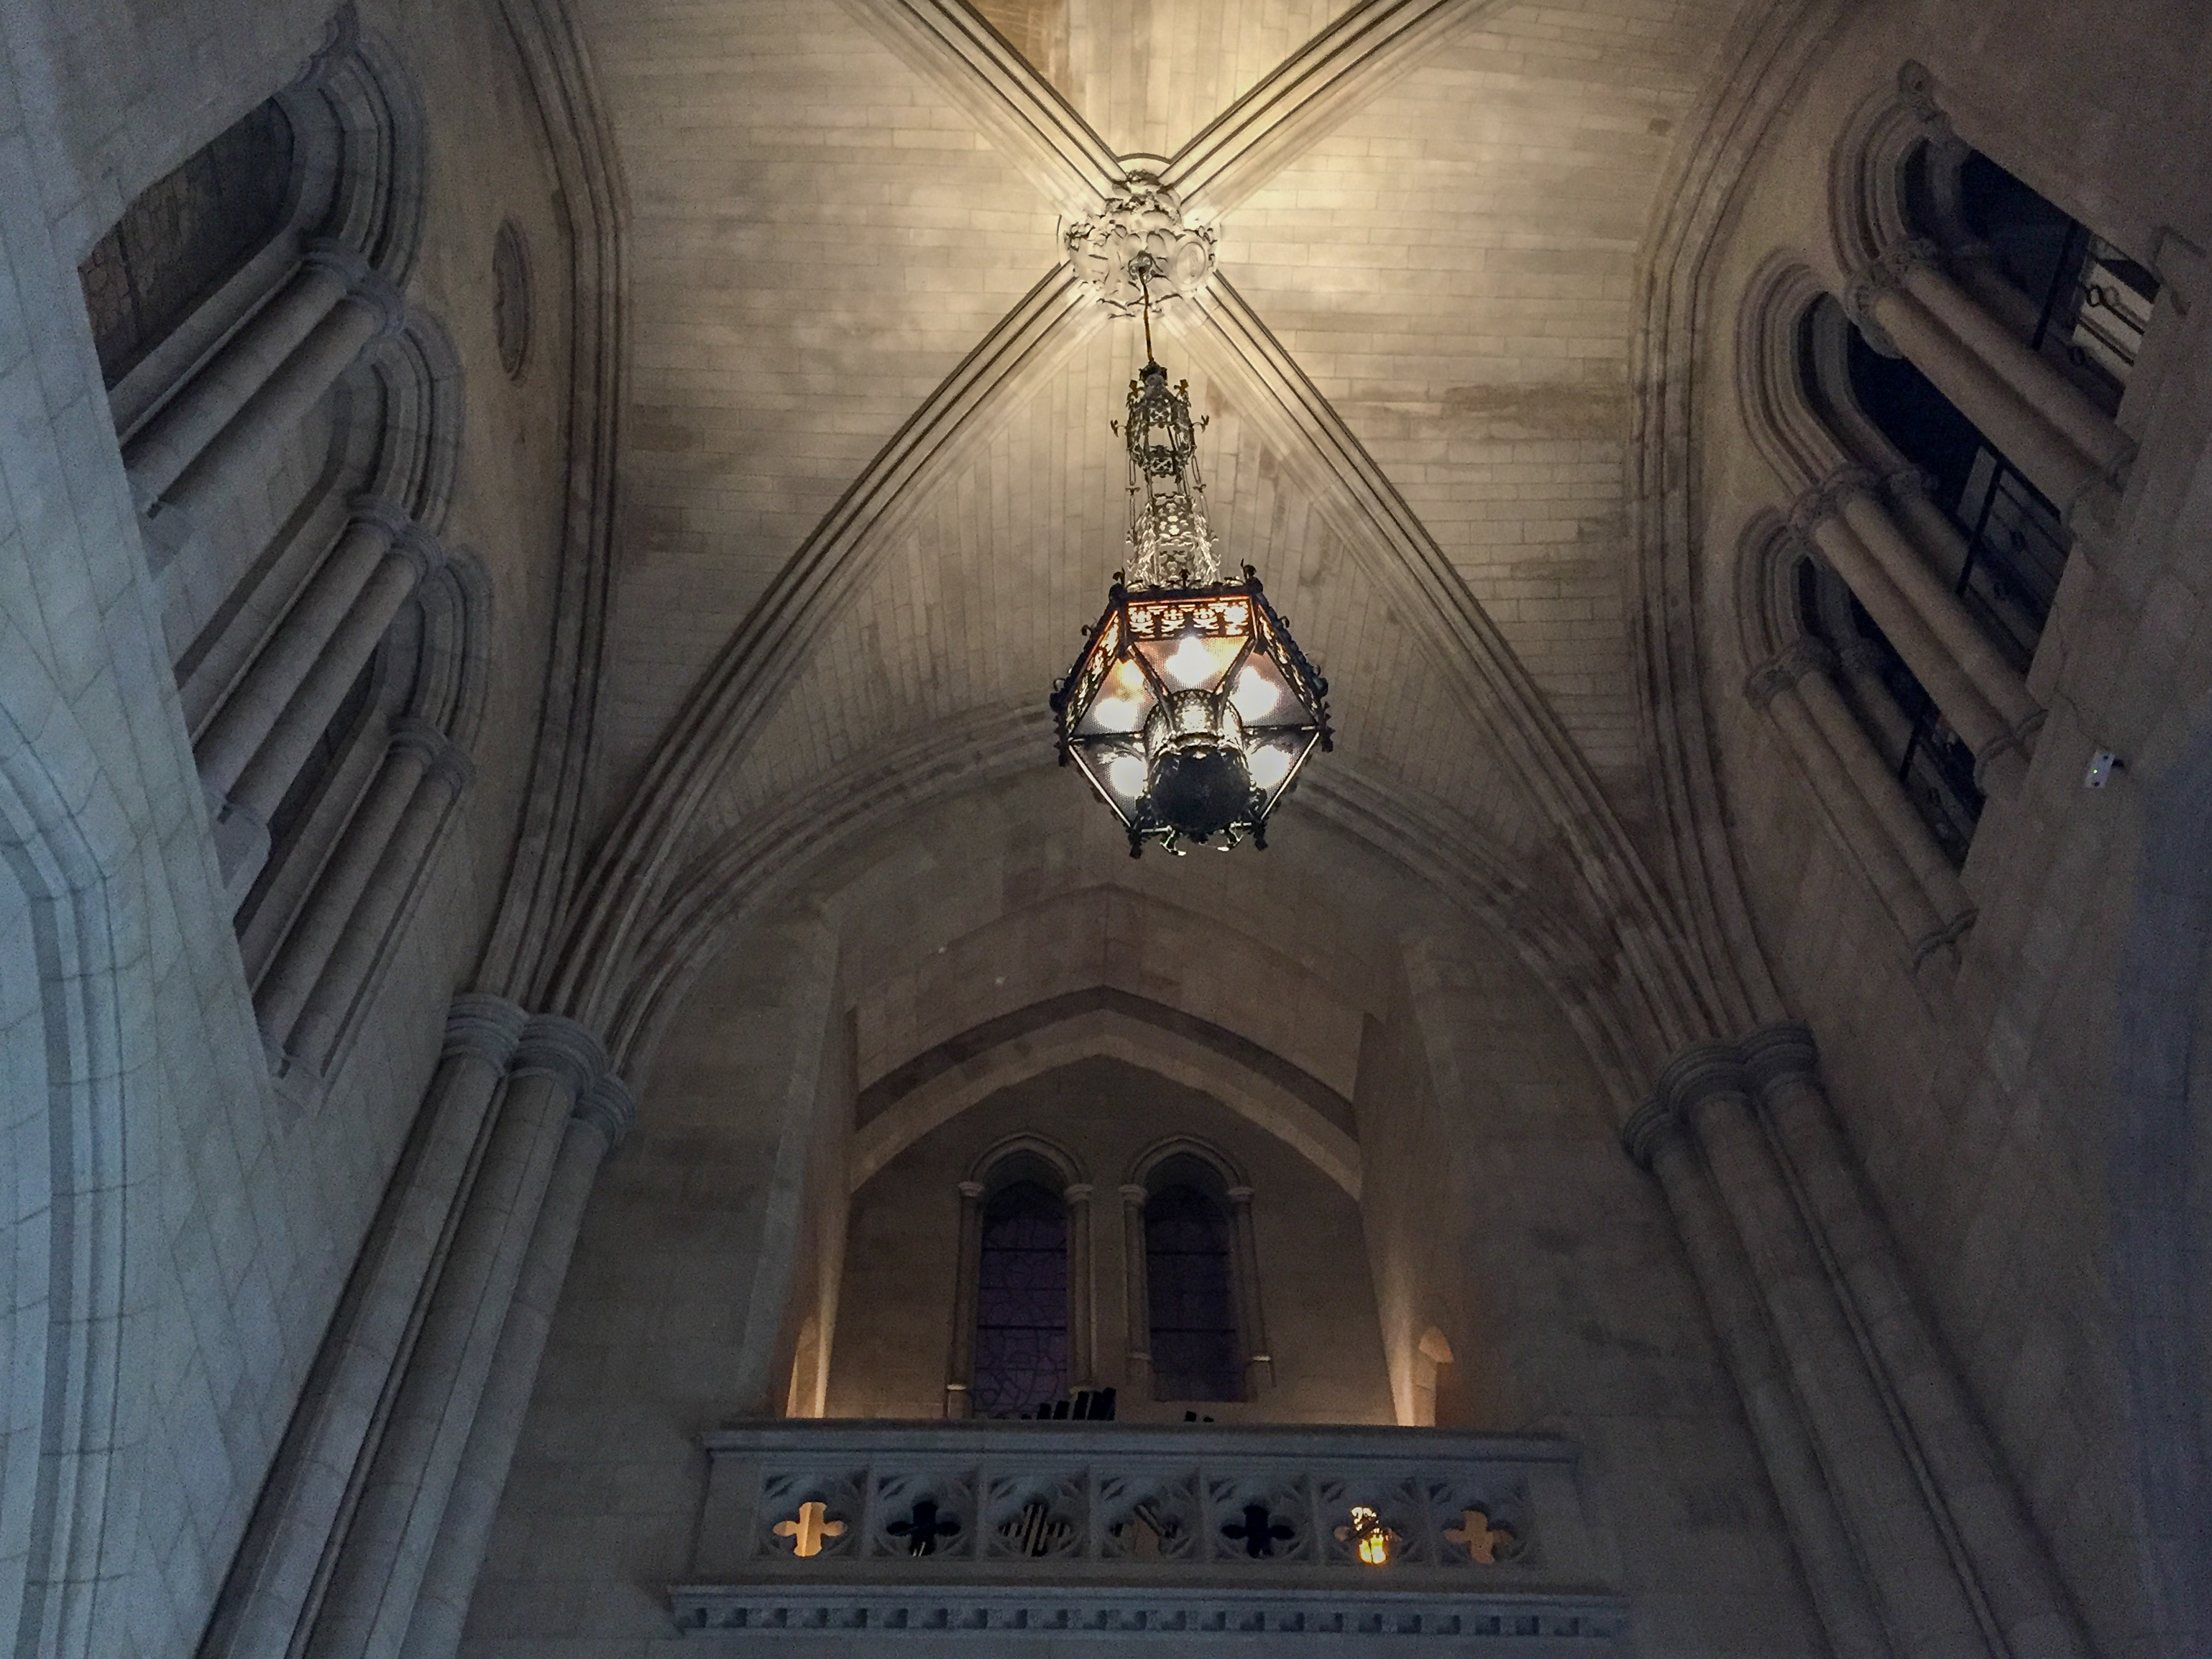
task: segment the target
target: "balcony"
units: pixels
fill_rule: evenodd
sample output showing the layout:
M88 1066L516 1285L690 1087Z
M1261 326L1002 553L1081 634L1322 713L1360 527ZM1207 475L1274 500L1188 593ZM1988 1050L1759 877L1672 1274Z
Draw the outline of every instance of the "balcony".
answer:
M814 1633L823 1651L848 1652L858 1633L933 1634L932 1650L968 1635L1006 1652L1005 1635L1161 1637L1200 1633L1324 1637L1316 1652L1393 1646L1398 1638L1455 1638L1443 1652L1583 1653L1609 1648L1626 1628L1614 1553L1570 1442L1425 1430L1042 1422L936 1424L789 1420L718 1431L704 1437L711 1468L690 1581L668 1591L672 1616L684 1632Z

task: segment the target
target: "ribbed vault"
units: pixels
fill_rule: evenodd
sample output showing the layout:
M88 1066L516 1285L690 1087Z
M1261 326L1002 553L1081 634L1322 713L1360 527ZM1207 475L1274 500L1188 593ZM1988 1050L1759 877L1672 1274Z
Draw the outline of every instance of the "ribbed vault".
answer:
M1107 428L1140 347L1055 261L1054 222L1113 186L1115 145L1155 145L1194 218L1219 221L1223 272L1205 300L1171 316L1164 346L1214 420L1203 441L1218 527L1231 559L1251 559L1338 690L1343 756L1304 805L1456 893L1501 929L1592 1030L1593 1056L1619 1088L1679 1042L1741 1023L1741 992L1697 951L1638 839L1654 784L1640 756L1627 487L1634 262L1668 149L1738 6L1731 0L1653 8L1611 0L1539 9L1457 0L1176 9L1105 3L1000 21L1045 61L1042 76L957 0L824 0L773 26L722 6L594 7L586 14L636 200L639 334L625 543L599 784L605 838L552 997L638 1042L686 965L772 876L890 812L1045 760L1037 707L1121 556L1121 483Z

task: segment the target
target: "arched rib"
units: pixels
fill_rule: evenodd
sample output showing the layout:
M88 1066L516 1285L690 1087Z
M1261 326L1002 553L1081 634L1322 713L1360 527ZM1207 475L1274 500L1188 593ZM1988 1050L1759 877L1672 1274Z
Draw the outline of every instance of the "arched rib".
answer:
M1498 9L1498 0L1364 0L1324 29L1185 144L1170 162L1163 179L1182 196L1187 205L1209 216L1223 213L1259 190L1319 138L1392 84L1468 25Z
M1101 313L1078 308L1089 292L1060 265L1024 296L887 443L796 552L720 653L656 748L645 778L595 860L550 994L551 1005L589 1023L608 1012L607 994L622 975L635 931L650 911L691 820L734 755L796 676L812 642L830 623L926 493L915 486L927 473L942 470L981 410L1042 374L1080 340Z

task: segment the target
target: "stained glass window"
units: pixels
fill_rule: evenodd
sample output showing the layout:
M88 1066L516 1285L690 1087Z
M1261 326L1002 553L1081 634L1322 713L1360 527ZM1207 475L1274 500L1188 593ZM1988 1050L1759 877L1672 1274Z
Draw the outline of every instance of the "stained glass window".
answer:
M1243 1397L1242 1353L1235 1314L1229 1218L1220 1202L1191 1185L1171 1185L1155 1193L1146 1203L1145 1215L1152 1358L1156 1397L1164 1400L1232 1401Z
M1061 1197L1035 1181L1023 1180L1000 1188L986 1200L982 1218L972 1401L976 1416L1006 1418L1027 1414L1066 1392L1068 1303L1066 1210Z

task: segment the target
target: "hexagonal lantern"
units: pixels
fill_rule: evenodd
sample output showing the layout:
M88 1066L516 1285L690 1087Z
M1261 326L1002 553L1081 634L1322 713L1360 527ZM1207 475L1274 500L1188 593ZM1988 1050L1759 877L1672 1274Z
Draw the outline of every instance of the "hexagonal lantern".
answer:
M1248 564L1239 581L1220 582L1200 479L1187 381L1172 387L1152 355L1147 304L1146 366L1130 388L1127 420L1119 424L1130 461L1131 557L1074 666L1052 693L1060 763L1078 766L1127 829L1133 857L1150 839L1178 854L1185 843L1265 846L1266 824L1315 750L1332 747L1324 679L1314 672Z

